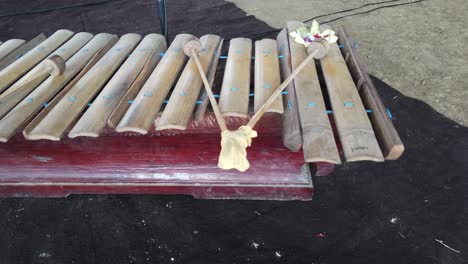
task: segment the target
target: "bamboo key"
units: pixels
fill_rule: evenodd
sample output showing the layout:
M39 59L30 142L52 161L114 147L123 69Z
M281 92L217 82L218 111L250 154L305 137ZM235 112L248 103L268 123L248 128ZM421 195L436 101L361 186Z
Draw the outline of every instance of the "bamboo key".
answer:
M208 81L198 58L198 53L201 52L202 46L199 40L193 40L188 42L184 47L184 51L186 55L194 58L200 74L205 85L205 89L213 109L217 121L221 129L221 152L218 161L218 167L222 169L236 169L242 172L247 170L250 166L247 156L246 148L250 146L253 138L257 137L257 132L252 129L265 112L293 79L302 69L308 62L315 58L320 60L327 54L329 46L328 42L323 39L312 42L308 49L308 56L271 95L258 110L250 120L246 126L242 126L238 129L234 131L229 131L222 116Z
M25 40L19 39L11 39L2 44L0 44L0 61L18 48L25 43Z

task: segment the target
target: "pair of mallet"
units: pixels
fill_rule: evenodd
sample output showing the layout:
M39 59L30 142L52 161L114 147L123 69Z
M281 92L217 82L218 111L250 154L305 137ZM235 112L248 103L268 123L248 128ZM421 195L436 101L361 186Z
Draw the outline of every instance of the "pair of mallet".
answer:
M198 39L187 42L184 46L184 53L195 61L198 70L204 84L206 93L210 101L217 121L221 130L221 152L218 161L218 167L222 169L236 169L242 172L247 170L250 166L247 156L246 148L250 146L253 138L257 137L257 133L253 129L256 124L271 105L287 86L306 65L313 59L321 59L327 55L329 47L328 41L324 39L318 39L311 42L307 50L309 55L303 61L280 85L251 118L247 124L236 129L238 130L230 131L227 127L204 71L198 57L198 53L202 52L202 44ZM66 69L64 60L59 55L53 55L42 62L41 69L32 79L47 73L53 76L58 76L64 73Z
M250 166L247 156L246 148L250 146L253 138L257 136L257 132L252 129L271 105L287 86L306 65L313 59L321 59L327 55L329 48L329 44L327 40L323 39L317 39L310 43L307 51L309 55L303 61L280 85L251 118L247 124L234 131L230 131L227 127L204 71L199 60L198 55L202 50L202 43L198 40L192 40L186 43L184 47L184 53L195 61L199 72L205 87L205 89L211 104L217 121L221 130L221 152L218 161L218 167L222 169L236 169L242 172L247 170Z

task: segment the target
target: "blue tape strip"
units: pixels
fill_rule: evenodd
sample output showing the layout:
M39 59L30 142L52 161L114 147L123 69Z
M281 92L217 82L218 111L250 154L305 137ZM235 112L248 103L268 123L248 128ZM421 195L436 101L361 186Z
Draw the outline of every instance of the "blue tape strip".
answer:
M288 106L289 110L292 110L293 108L291 99L288 99Z
M393 116L389 108L386 108L386 110L387 114L391 121L392 119L393 121Z
M131 104L135 101L133 100L128 100L127 103L129 104Z

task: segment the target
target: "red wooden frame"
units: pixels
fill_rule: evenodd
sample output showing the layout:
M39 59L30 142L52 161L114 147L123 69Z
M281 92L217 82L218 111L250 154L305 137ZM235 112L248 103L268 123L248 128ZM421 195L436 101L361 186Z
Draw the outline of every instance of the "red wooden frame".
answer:
M137 193L188 194L198 198L244 199L307 200L312 199L313 187L309 165L305 164L302 152L293 152L283 147L280 132L281 115L275 114L266 115L256 127L260 137L253 139L253 145L248 148L248 156L251 166L248 171L242 173L234 170L222 170L216 167L220 148L220 134L212 113L207 113L205 120L200 122L193 122L189 129L182 131L152 131L148 135L126 134L118 134L109 129L104 135L98 138L83 138L70 139L65 136L60 142L44 141L28 141L19 133L7 143L0 146L0 194L6 196L64 196L74 193ZM333 164L320 163L316 165L317 175L325 175L333 172ZM231 128L239 127L245 120L233 118L226 121Z

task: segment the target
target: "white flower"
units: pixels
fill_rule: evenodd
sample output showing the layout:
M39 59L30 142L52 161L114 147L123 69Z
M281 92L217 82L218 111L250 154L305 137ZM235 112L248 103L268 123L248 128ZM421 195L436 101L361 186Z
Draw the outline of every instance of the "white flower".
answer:
M334 31L330 29L326 29L324 32L320 33L319 32L319 36L325 39L331 44L337 42L338 38L335 34L335 32Z
M305 46L306 47L310 46L310 41L313 41L317 38L314 36L318 36L326 40L331 44L337 42L338 38L333 30L329 29L323 30L325 31L321 33L319 29L319 24L315 19L312 23L310 30L307 30L307 27L304 25L299 26L297 29L289 34L294 40L295 42Z

